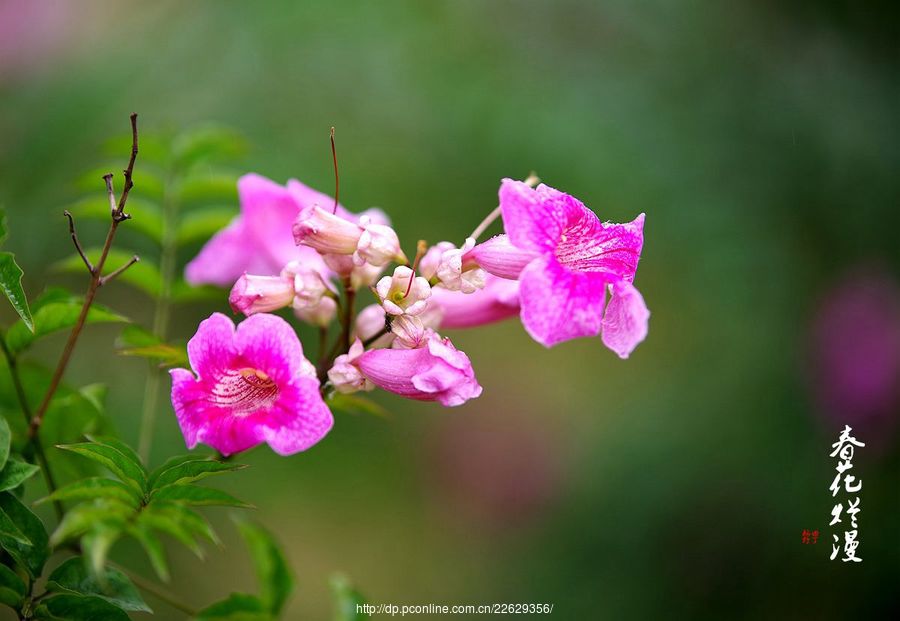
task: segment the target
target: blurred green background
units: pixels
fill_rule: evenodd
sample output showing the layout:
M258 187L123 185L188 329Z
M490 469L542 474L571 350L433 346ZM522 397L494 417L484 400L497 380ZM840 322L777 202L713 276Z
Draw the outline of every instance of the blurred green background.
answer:
M233 488L283 540L299 582L288 618L322 619L330 615L327 576L345 571L373 603L549 602L560 619L727 618L891 618L900 612L896 589L900 559L900 452L897 445L900 259L897 4L846 2L473 2L35 2L0 0L0 201L8 210L11 241L33 297L49 282L82 290L82 279L54 273L48 266L71 253L61 209L81 194L72 181L104 159L103 143L123 133L133 110L148 133L178 130L208 121L225 123L245 135L251 148L236 168L284 181L291 176L327 193L333 185L327 129L337 126L343 204L356 211L379 205L389 213L402 240L461 240L495 204L499 178L537 171L545 182L580 198L604 219L625 222L646 211L645 247L636 282L652 312L649 339L625 362L592 339L545 349L530 340L517 320L450 335L469 354L485 390L483 397L455 410L378 395L390 418L341 414L327 440L306 453L282 459L261 448L241 458L253 467L232 478ZM147 365L112 354L115 327L90 327L67 377L71 383L110 382L109 409L123 437L135 443ZM858 566L830 561L831 445L846 422L870 445L854 459L863 485ZM255 586L247 555L224 512L209 512L226 543L203 563L176 549L173 590L197 606ZM101 291L102 302L149 326L151 300L122 283ZM153 464L184 448L163 386ZM171 333L185 340L208 313L227 309L225 292L219 301L178 307ZM861 403L832 394L844 372L873 379ZM59 335L35 350L35 357L50 365L65 337ZM113 556L134 567L146 566L141 555L125 545ZM84 222L81 236L99 245L103 227ZM822 532L816 546L800 543L803 528ZM139 238L123 227L120 245L140 247ZM153 598L158 618L180 618Z

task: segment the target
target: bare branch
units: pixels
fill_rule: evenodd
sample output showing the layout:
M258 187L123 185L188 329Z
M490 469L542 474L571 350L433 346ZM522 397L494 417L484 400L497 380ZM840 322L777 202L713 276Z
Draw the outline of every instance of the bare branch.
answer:
M131 217L124 213L124 209L128 198L128 195L134 184L132 180L133 170L136 158L138 154L138 142L137 113L132 113L130 116L132 131L132 146L130 159L128 165L123 171L125 181L122 193L119 199L117 209L114 216L120 219L126 219Z
M91 275L94 275L94 267L86 255L81 245L76 232L73 217L69 211L65 209L64 214L67 219L68 219L70 236L77 251Z
M117 211L117 204L114 191L113 182L113 173L107 173L102 177L106 184L108 199L110 204L111 214L114 219Z
M104 285L118 276L134 264L140 260L138 255L134 255L127 263L115 270L109 274L100 278L99 283L99 287Z

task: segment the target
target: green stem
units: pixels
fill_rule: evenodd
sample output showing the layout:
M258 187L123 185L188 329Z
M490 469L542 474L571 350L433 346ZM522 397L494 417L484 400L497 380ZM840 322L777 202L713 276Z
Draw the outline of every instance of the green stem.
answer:
M177 213L177 205L172 198L170 188L174 185L171 176L166 184L166 191L163 198L163 223L160 261L161 283L160 293L155 310L152 330L154 335L165 341L167 335L171 302L171 291L175 275L177 246L176 239L175 217ZM149 459L157 410L161 372L157 364L150 361L144 394L138 445L138 455L147 463Z

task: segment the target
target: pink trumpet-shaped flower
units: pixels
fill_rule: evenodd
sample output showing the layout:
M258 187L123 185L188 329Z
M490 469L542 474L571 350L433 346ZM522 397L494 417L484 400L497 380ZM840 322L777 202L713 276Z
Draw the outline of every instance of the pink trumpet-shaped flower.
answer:
M440 312L440 327L450 329L475 327L500 321L518 315L520 311L519 296L519 281L508 280L487 274L484 288L468 294L439 287L432 288L432 295L428 302L428 312L435 310Z
M448 339L444 339L432 332L425 340L421 347L414 349L379 349L367 351L353 361L368 381L381 388L407 398L426 401L437 401L447 407L458 406L481 394L482 388L477 382L469 359L464 352L458 351Z
M597 335L605 328L612 332L603 341L624 359L646 335L649 314L637 289L622 286L633 281L643 243L644 214L627 224L604 223L578 200L543 184L533 189L523 182L504 179L499 190L501 211L508 239L492 240L470 251L468 258L482 258L478 265L499 276L509 278L516 273L520 282L521 319L525 328L536 341L548 347L569 339ZM608 319L603 316L605 292L610 284L614 289ZM531 259L521 267L530 253Z
M232 285L244 272L269 276L278 274L287 263L298 260L308 267L328 273L319 254L311 248L296 246L290 229L301 210L316 205L328 206L330 214L333 199L308 187L296 180L290 180L283 186L257 174L246 174L237 181L241 213L225 228L217 233L185 267L185 279L193 285L210 284L225 287ZM386 224L388 218L379 210L373 209L363 212L371 221ZM355 227L360 216L352 214L339 205L336 213Z
M188 355L193 372L181 368L171 370L172 383L171 400L188 449L203 442L227 456L266 442L277 454L286 455L307 449L321 440L332 427L333 417L321 397L314 367L303 355L302 347L293 329L280 317L264 314L253 315L237 326L224 314L216 313L202 322L188 344Z
M229 304L234 311L242 313L248 316L257 313L266 313L283 308L291 304L295 295L294 281L290 278L282 276L263 276L244 274L235 283L229 295Z

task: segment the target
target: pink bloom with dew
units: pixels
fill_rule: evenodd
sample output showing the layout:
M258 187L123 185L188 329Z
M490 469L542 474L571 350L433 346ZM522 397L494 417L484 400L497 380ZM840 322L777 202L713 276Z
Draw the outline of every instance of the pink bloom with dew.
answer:
M320 395L314 367L305 357L296 334L287 322L274 315L260 314L247 318L237 328L226 315L215 313L200 324L196 333L188 343L188 354L192 370L180 368L171 370L172 383L171 400L188 449L204 442L226 456L243 451L265 442L278 454L287 455L308 449L322 439L332 427L333 417Z
M523 182L504 179L500 189L500 205L507 239L491 240L469 252L488 271L510 279L515 273L520 281L521 318L525 328L536 341L548 347L573 338L597 335L605 328L612 332L603 341L622 358L626 358L646 335L649 314L641 296L633 286L622 286L633 282L643 243L644 214L627 224L602 223L594 213L573 197L542 184L533 189ZM608 309L610 316L605 319L603 312L606 289L611 285L612 296Z
M250 173L238 179L238 192L241 213L229 225L214 236L185 268L185 278L192 285L210 284L225 287L230 286L245 272L268 276L277 275L286 264L294 260L302 261L307 266L327 272L319 254L311 248L296 246L291 231L291 227L301 210L316 205L327 205L330 213L333 203L333 199L308 187L296 180L290 180L284 186L259 175ZM380 210L372 209L363 213L370 221L386 224L388 219ZM355 228L359 217L349 212L339 205L337 215Z
M358 357L354 363L368 380L380 388L407 398L425 401L436 401L447 407L457 406L479 396L482 390L475 377L470 360L465 353L456 349L449 340L431 332L421 347L414 349L383 349L369 350Z
M376 291L386 312L391 315L416 315L424 312L427 306L427 301L431 294L431 287L424 277L417 277L411 268L404 266L397 266L394 271L392 276L385 276L376 284Z

